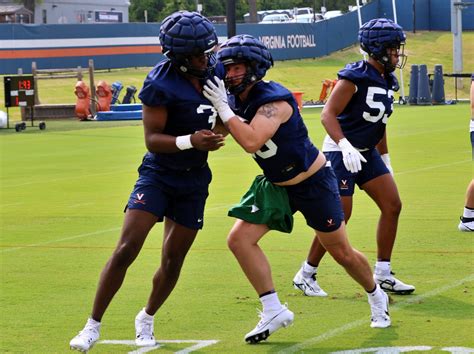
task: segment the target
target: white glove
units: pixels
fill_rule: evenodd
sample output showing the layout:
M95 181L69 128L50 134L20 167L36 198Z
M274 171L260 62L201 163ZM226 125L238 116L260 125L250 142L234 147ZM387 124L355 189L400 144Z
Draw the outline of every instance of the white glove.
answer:
M218 84L214 84L211 80L207 80L206 85L204 85L204 89L203 93L206 98L212 103L214 107L217 111L224 124L231 118L235 116L235 114L230 108L228 104L227 97L227 92L225 87L224 82L217 77L214 77L214 81Z
M381 157L387 168L392 176L394 175L393 169L391 165L391 162L390 157L388 153L384 154L382 154Z
M343 155L343 159L344 165L348 171L353 172L351 173L356 173L362 169L361 161L364 162L368 162L357 149L353 147L351 143L345 138L344 138L339 141L338 145Z

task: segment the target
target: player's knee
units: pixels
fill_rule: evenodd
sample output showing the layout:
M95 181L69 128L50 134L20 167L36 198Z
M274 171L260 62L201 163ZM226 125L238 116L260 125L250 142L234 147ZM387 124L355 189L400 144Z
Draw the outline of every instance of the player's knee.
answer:
M354 264L355 259L355 255L354 252L348 249L347 250L343 249L339 249L332 252L331 251L331 255L336 262L345 268L350 268L352 264Z
M392 217L398 218L401 212L402 208L402 204L401 200L397 198L389 203L386 203L382 209L382 213L383 213Z
M140 250L139 246L132 243L123 243L118 246L113 255L112 260L113 264L118 267L128 267L134 260L137 256Z
M184 262L184 256L179 254L174 254L176 255L168 255L163 258L161 266L161 270L166 276L167 277L178 277L180 273L182 266Z
M227 238L227 245L230 250L231 250L234 254L236 249L237 250L239 241L231 234L229 234Z
M243 246L243 241L241 237L239 237L231 232L228 236L227 239L227 243L228 247L234 254L240 250Z

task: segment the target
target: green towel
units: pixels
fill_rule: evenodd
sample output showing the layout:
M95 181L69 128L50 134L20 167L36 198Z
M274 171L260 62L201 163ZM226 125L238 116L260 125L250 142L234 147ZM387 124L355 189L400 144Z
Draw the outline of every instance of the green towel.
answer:
M258 175L253 182L250 188L242 198L240 202L229 210L228 215L234 217L238 218L253 224L266 224L272 230L277 230L287 233L291 233L293 226L293 217L286 189L282 187L272 184L264 175Z

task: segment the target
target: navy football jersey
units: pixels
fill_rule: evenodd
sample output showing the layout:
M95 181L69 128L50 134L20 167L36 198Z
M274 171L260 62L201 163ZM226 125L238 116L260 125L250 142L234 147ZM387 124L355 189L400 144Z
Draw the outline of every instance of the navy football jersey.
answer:
M359 149L369 149L373 148L377 145L384 135L387 121L393 111L394 91L398 91L398 82L393 72L384 77L372 66L363 60L358 62L347 64L345 68L338 72L338 78L347 80L352 82L356 85L357 90L344 110L337 118L339 122L345 137L350 141L353 146Z
M297 103L291 92L279 84L274 82L259 81L252 87L245 102L239 102L237 96L234 101L234 110L236 114L250 122L254 117L258 109L263 105L271 102L280 101L286 101L293 109L293 114L285 123L281 124L272 138L268 140L261 149L252 155L263 171L266 177L272 182L281 182L286 181L307 170L315 160L319 152L309 139L307 129L300 114Z
M148 75L140 92L139 97L143 104L153 107L160 106L166 106L168 115L166 124L163 133L175 136L187 135L202 129L213 129L216 123L217 114L211 103L203 96L202 92L198 92L194 86L173 67L169 59L165 59L156 65ZM182 170L202 166L207 162L208 152L195 149L189 149L173 153L155 153L149 152L145 155L143 164L155 169L166 168ZM223 65L217 64L215 76L224 77Z

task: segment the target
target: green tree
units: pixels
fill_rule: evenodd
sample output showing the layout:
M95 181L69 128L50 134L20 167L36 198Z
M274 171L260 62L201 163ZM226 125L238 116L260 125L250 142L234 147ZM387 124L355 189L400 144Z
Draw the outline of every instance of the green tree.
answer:
M161 22L165 17L174 12L180 10L197 11L197 1L202 5L202 14L205 16L221 16L226 15L227 0L132 0L129 12L129 17L131 22L135 21L144 22L144 10L148 10L148 22ZM341 10L346 13L349 5L356 5L356 0L235 0L236 6L236 18L237 22L243 22L243 14L250 13L251 7L255 6L255 11L277 9L291 9L295 7L309 7L314 8L315 12L320 12L321 7L326 6L327 10ZM34 2L34 0L23 0L25 1Z
M22 5L27 9L33 12L32 19L32 21L34 21L35 15L35 10L36 4L40 4L44 1L40 0L15 0L14 2Z
M179 10L196 11L196 4L195 0L173 0L171 1L166 1L166 2L163 8L160 12L158 18L159 16L159 21L161 21L166 17L172 13Z
M201 0L198 2L202 3L203 7L202 14L205 16L221 16L226 15L226 2L221 0Z
M133 0L129 8L129 22L145 22L145 9L147 12L148 22L159 22L159 13L163 8L166 0Z

